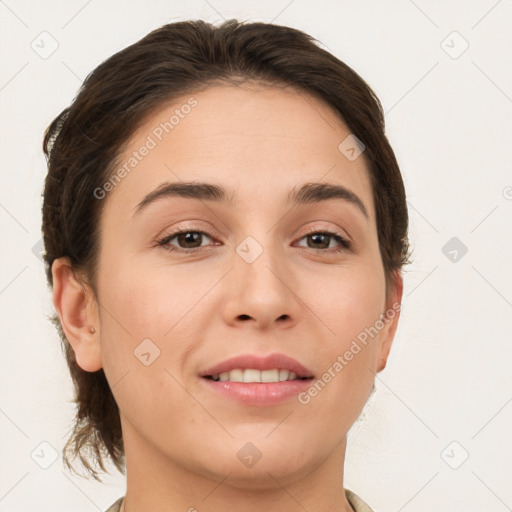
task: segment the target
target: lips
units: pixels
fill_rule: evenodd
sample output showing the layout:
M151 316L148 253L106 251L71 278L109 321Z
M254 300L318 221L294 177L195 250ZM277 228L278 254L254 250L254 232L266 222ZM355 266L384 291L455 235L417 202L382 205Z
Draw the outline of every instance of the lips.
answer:
M296 360L283 354L278 353L274 353L266 356L260 356L253 354L244 354L223 361L215 365L200 373L200 377L210 378L216 375L238 369L244 370L249 369L253 369L263 371L276 369L281 370L287 370L296 374L297 378L310 378L314 377L313 373L307 368Z

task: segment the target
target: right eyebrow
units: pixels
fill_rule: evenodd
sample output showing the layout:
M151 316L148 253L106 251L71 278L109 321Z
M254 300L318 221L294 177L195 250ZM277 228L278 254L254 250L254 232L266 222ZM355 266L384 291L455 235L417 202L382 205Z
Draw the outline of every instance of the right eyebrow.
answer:
M228 193L223 187L213 184L207 183L185 182L173 183L165 182L149 193L139 202L135 209L134 215L138 215L153 202L169 197L177 197L190 198L200 200L208 200L220 202L233 206L234 204L234 199L233 195Z

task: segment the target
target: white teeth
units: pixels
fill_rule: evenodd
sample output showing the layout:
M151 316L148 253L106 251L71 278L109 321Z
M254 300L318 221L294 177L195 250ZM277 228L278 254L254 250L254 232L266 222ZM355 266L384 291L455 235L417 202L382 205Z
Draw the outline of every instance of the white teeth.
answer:
M226 372L228 376L229 377L225 380L230 380L236 382L244 382L244 374L243 370L239 369L236 369L229 372Z
M248 369L243 372L243 382L247 383L256 382L261 382L261 372L258 370L252 369Z
M288 380L297 380L297 374L286 369L275 369L262 371L255 369L235 369L228 372L224 372L217 375L212 375L212 379L218 381L224 381L250 383L271 383L280 382Z
M277 369L272 369L274 370L269 370L261 371L261 382L267 383L270 382L278 382L279 380L279 370Z

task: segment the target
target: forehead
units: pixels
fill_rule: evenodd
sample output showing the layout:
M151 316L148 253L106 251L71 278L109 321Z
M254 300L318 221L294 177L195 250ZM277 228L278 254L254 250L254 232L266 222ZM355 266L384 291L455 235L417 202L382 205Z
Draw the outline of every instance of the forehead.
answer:
M249 205L253 200L275 198L277 202L286 200L291 189L308 182L325 182L341 184L353 191L363 200L371 218L374 214L370 180L363 156L350 161L339 147L351 134L346 125L329 106L312 96L288 87L271 87L252 83L239 86L215 85L201 91L185 95L161 106L139 126L118 158L114 173L124 168L123 178L108 192L106 210L115 209L117 214L131 215L143 196L165 182L195 181L216 183L236 192L234 198L239 205Z

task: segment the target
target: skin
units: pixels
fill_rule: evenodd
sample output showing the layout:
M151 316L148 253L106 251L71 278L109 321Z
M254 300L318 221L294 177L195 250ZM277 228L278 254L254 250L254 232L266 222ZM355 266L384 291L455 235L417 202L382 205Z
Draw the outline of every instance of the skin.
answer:
M295 358L319 377L349 348L353 340L403 297L400 273L386 303L384 270L380 256L370 178L363 156L350 162L337 147L351 132L326 104L292 89L250 85L237 86L216 85L165 106L137 129L120 161L124 161L146 141L148 135L192 95L199 103L104 199L96 299L64 257L53 262L54 304L80 367L89 372L103 368L120 409L127 468L126 512L149 510L225 510L227 502L238 511L352 511L342 489L347 434L369 396L376 373L384 369L398 323L399 313L306 405L294 398L277 405L255 408L221 396L208 389L197 375L219 361L244 353L265 354L280 352ZM162 199L134 216L135 208L145 195L162 183L195 180L222 185L234 191L235 205L229 206L211 201L177 197ZM292 207L286 201L289 190L308 182L327 182L346 186L360 198L368 211L368 220L352 203L336 199ZM194 254L172 252L157 244L158 239L179 228L210 230L214 236L203 235ZM324 247L340 247L334 239L312 242L306 230L313 228L338 232L353 242L353 248L330 254ZM240 257L235 249L249 235L263 247L263 253L251 264ZM146 367L133 352L147 337L160 349L160 356ZM263 454L253 467L245 467L236 454L249 441ZM195 247L189 242L173 239L173 247Z

